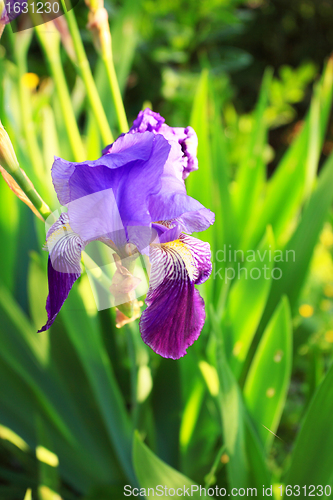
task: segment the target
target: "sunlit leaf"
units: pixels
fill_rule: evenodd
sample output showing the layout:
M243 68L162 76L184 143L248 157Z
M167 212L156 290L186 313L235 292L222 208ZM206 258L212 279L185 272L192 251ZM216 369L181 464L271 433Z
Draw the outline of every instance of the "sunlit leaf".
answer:
M266 236L259 248L251 253L243 253L244 260L235 265L235 269L231 268L234 271L235 279L234 283L230 291L223 322L226 332L226 345L231 367L237 378L240 374L242 369L242 365L245 359L259 323L267 301L272 280L271 271L273 266L274 246L274 241L272 231L268 228ZM243 261L248 258L248 262Z
M165 488L168 490L172 488L176 491L179 487L181 489L184 495L184 489L191 493L191 497L197 499L201 498L198 485L182 474L168 465L156 456L141 440L138 433L135 431L133 446L133 461L136 475L139 481L140 487L145 489L146 493L142 492L146 497L148 488L160 489L159 497L164 498L169 497L168 493L165 494Z
M299 485L303 486L308 485L322 485L325 489L325 485L331 485L333 488L333 471L332 467L333 459L333 429L331 424L333 409L333 365L329 371L316 393L308 410L298 435L291 459L290 469L285 480L285 484L290 485ZM331 492L325 492L326 496L331 496Z
M247 377L244 389L244 398L248 409L256 426L256 430L266 447L270 445L276 433L286 398L291 374L292 352L292 336L291 321L288 300L284 296L272 317L264 333L256 352Z

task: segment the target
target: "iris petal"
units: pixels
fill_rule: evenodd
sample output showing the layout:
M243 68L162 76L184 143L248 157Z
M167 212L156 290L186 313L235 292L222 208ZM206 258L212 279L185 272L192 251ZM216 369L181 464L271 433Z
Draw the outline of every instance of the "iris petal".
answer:
M102 236L113 231L119 231L120 227L135 226L149 226L151 221L148 209L149 197L160 190L163 168L169 154L170 146L165 138L161 135L156 135L150 132L127 134L120 137L112 146L110 153L95 161L79 163L66 162L58 157L55 161L52 170L52 177L60 203L68 205L70 222L74 230L78 232L84 240ZM94 210L87 209L87 199L88 195L92 196L90 205L95 205L95 197L98 202ZM116 225L112 225L115 219ZM103 204L104 208L100 209Z
M74 283L80 276L80 265L81 253L85 245L83 241L77 234L73 233L69 225L67 214L62 214L58 220L50 229L47 235L47 244L49 252L48 267L48 273L49 293L46 304L46 308L48 316L47 322L39 331L45 331L52 325L69 293Z
M160 245L152 245L150 254L151 266L150 284L146 300L148 306L142 315L140 322L140 329L143 341L148 345L158 354L167 358L178 359L186 354L186 349L198 339L205 321L205 309L204 302L194 285L202 283L208 278L211 272L210 251L209 245L189 236L181 235L178 240Z

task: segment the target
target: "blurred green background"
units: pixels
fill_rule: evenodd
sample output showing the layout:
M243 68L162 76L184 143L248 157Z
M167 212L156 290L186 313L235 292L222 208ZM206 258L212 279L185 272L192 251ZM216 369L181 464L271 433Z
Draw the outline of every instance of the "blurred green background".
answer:
M179 362L160 358L141 342L137 321L117 330L114 309L97 312L85 272L73 289L61 313L49 332L35 333L44 323L47 286L44 225L21 203L0 178L0 500L56 499L115 500L123 498L124 484L145 488L163 485L173 488L194 484L230 489L256 487L261 499L263 486L272 487L276 498L282 498L280 485L292 485L288 491L302 498L312 495L332 497L333 479L333 320L333 233L332 229L333 169L332 87L333 5L330 0L204 0L128 0L105 3L111 26L114 62L130 126L141 108L148 106L162 114L170 126L194 126L199 138L199 171L192 173L187 182L188 193L216 212L216 224L198 237L212 244L213 276L199 289L206 302L207 321L200 338ZM70 160L98 158L109 134L98 125L64 17L60 29L49 25L14 33L6 26L0 45L0 118L12 140L19 162L52 210L58 207L49 172L55 155ZM120 134L105 68L87 25L88 9L82 0L74 11L100 99L114 137ZM239 263L248 270L268 265L269 277L225 280L226 266L236 270ZM218 256L223 248L261 253L255 262L224 262ZM269 259L269 251L282 253L283 261ZM294 251L295 259L286 260L286 250Z

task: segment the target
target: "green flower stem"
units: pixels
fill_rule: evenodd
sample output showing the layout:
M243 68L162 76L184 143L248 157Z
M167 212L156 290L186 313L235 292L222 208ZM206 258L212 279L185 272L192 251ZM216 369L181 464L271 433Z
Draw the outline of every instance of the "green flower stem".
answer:
M99 96L98 92L90 67L85 51L79 30L73 10L67 11L66 5L64 0L61 0L62 5L68 24L69 30L71 34L77 59L77 62L81 77L84 83L90 105L100 131L101 136L105 145L112 143L114 140L105 112Z
M58 96L66 130L71 148L75 161L84 161L86 158L86 153L80 134L76 120L69 92L60 57L60 35L56 32L45 32L45 26L39 25L35 26L36 32L44 52L52 74Z
M15 58L18 69L18 82L19 96L22 119L21 121L25 138L26 146L30 161L33 166L34 170L40 181L44 180L45 174L43 157L39 146L34 123L31 102L30 90L26 86L24 82L24 76L27 72L27 53L31 42L32 34L28 31L23 31L15 36L12 34Z
M12 161L10 165L7 163L3 165L6 170L13 178L43 218L46 219L52 214L48 206L43 200L34 187L32 183L23 170L19 166L19 165L16 159L16 166Z
M104 36L101 33L101 49L102 59L105 66L109 83L118 121L120 132L127 132L129 128L125 111L122 98L114 65L112 50L112 41L111 36Z
M86 0L86 3L89 9L89 21L88 28L91 30L94 37L95 44L100 52L105 67L118 122L120 132L127 132L129 128L125 110L120 90L114 65L112 49L112 41L108 19L108 14L106 10L103 6L103 1L90 0Z

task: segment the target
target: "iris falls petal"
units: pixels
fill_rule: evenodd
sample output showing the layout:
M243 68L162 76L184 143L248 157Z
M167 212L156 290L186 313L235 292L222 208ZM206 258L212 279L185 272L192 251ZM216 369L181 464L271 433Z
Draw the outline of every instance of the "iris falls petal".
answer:
M158 354L167 358L178 359L186 354L186 349L198 339L205 320L205 309L204 302L194 285L202 283L208 278L211 272L211 254L209 244L192 237L181 234L178 240L151 246L150 259L152 265L149 288L146 300L147 308L143 313L140 322L140 329L143 341L148 345Z
M47 236L47 246L49 251L48 268L48 273L49 293L46 304L48 319L46 324L38 331L46 331L53 323L69 293L74 283L80 276L80 265L81 253L85 245L82 239L75 233L70 228L67 214L62 214L49 230Z

